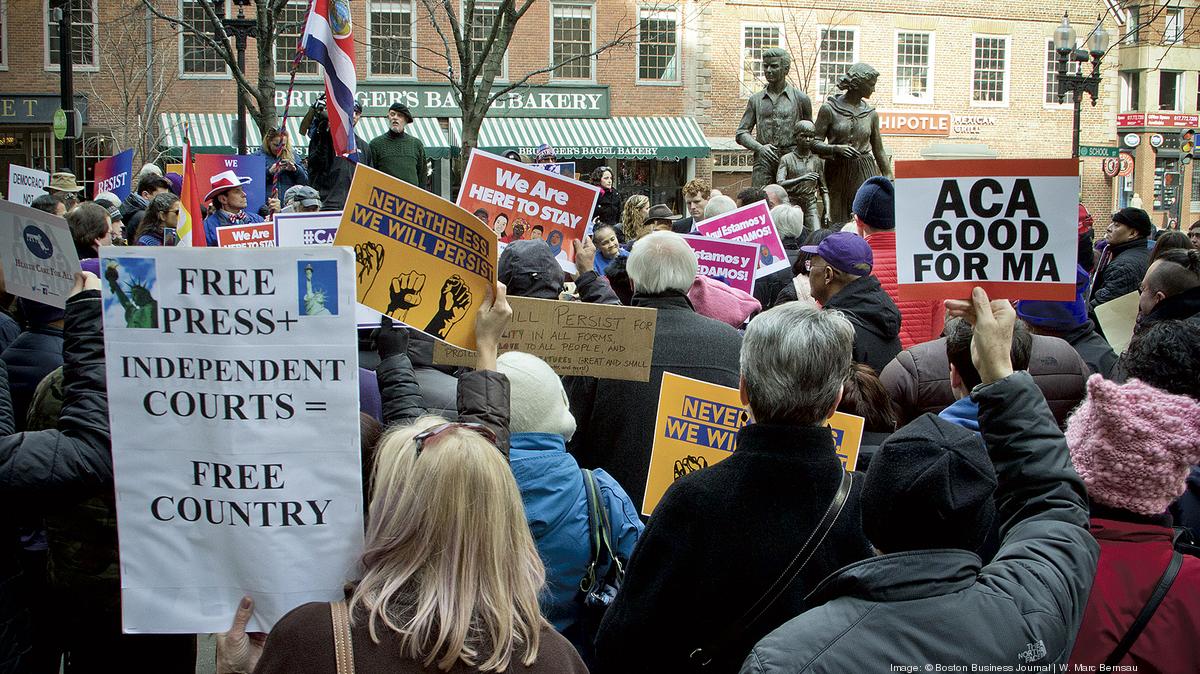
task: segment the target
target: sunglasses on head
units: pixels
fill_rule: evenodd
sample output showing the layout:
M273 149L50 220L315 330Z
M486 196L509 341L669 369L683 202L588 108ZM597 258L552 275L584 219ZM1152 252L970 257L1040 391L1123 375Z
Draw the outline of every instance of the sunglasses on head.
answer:
M494 446L497 439L493 431L482 424L463 422L449 422L429 429L420 433L414 438L418 458L426 445L435 440L446 432L458 428L466 429L475 432Z

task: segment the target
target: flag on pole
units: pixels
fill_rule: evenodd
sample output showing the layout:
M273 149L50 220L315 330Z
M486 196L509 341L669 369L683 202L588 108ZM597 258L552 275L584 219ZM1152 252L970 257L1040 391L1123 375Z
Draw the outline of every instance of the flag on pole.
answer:
M323 66L327 98L327 111L334 148L338 156L347 156L357 151L352 122L357 80L354 62L354 46L352 38L351 12L349 0L313 0L306 24L302 42L305 54Z
M203 209L190 141L190 135L185 128L185 144L183 154L183 176L181 192L180 214L177 224L178 245L202 247L207 245L203 222Z

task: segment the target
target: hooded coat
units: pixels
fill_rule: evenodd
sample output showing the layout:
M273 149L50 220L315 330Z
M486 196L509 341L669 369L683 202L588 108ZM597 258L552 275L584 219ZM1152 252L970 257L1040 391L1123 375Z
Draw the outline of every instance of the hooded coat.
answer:
M1148 268L1150 251L1145 238L1137 238L1130 241L1106 248L1097 267L1089 298L1088 307L1095 321L1094 311L1097 306L1137 290Z
M1157 322L1165 320L1188 320L1200 315L1200 286L1168 297L1161 301L1147 314L1138 320L1138 331L1142 330Z
M900 330L901 326L901 313L893 301L883 289L875 276L862 276L848 284L828 300L824 308L840 310L847 316L855 330L853 353L854 361L868 365L878 373L901 352Z

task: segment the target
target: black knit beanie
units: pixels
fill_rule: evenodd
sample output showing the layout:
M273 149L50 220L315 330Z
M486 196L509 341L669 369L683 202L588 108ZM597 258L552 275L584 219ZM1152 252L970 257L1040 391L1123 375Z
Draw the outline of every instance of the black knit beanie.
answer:
M938 548L954 548L977 551L985 541L995 516L994 493L997 483L994 467L978 434L927 413L900 429L885 441L871 462L861 498L864 533L876 548L885 553Z

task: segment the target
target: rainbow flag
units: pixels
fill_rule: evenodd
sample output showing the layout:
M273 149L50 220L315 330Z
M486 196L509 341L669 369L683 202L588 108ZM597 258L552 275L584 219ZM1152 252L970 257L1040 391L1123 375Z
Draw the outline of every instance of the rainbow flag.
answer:
M185 145L182 159L184 172L181 193L181 208L177 228L178 246L188 246L203 247L207 245L203 221L203 204L196 174L194 158L191 150L190 135L185 132Z

